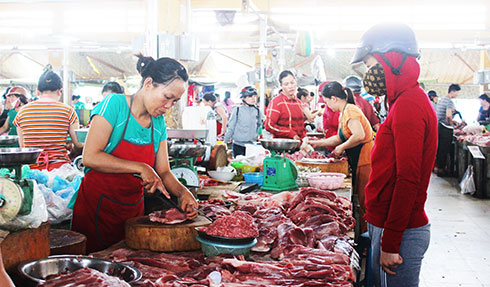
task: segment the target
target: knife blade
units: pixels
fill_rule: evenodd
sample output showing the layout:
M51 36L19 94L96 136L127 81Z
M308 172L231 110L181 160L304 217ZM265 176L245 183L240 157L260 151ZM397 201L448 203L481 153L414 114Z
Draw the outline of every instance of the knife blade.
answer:
M180 206L170 199L165 196L160 189L157 188L155 191L154 196L159 196L162 198L174 208L175 208L180 212L184 214L186 214L186 213ZM138 174L133 174L133 176L138 177L136 178L142 179L140 175Z

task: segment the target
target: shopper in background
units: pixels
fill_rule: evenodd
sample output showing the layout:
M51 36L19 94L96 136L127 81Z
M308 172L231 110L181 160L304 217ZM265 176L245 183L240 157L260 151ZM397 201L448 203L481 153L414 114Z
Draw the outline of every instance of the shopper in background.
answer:
M113 81L106 83L103 87L101 93L104 99L108 94L124 94L124 88L118 83L114 81Z
M352 90L354 94L354 100L356 105L361 109L363 113L369 121L371 125L374 130L378 130L380 122L379 118L377 116L374 111L373 106L365 99L361 96L362 82L360 78L356 76L352 75L344 78L344 85Z
M6 96L10 106L14 107L8 111L7 119L2 127L0 127L0 135L8 131L8 135L17 135L17 130L13 123L16 116L21 107L28 103L27 95L29 94L25 88L19 86L15 86L10 89Z
M439 176L446 176L450 175L450 172L448 164L449 158L447 157L453 154L452 144L453 130L454 132L453 123L453 116L457 113L452 99L457 97L461 89L458 84L451 84L448 89L448 95L439 99L438 100L436 107L438 122L438 144L435 173Z
M323 130L325 138L328 138L332 136L337 135L338 131L339 120L340 112L336 112L332 111L328 105L325 105L325 109L323 115ZM324 88L329 82L324 82L319 86L318 93L321 95ZM320 98L318 102L321 104L325 104L324 97L320 97ZM333 151L335 147L336 146L327 146L326 148L331 151Z
M87 236L87 253L104 249L124 239L124 225L126 220L138 216L142 216L144 211L144 188L151 194L158 189L169 199L169 192L177 196L179 206L185 211L188 219L193 219L198 215L195 210L198 206L192 194L185 186L180 183L170 170L167 147L167 131L163 115L177 103L184 93L188 75L183 65L171 58L155 59L138 55L137 69L142 78L140 89L133 95L113 94L107 96L92 113L92 125L87 136L86 144L83 154L83 162L87 170L80 187L73 210L72 229Z
M483 94L479 96L481 107L480 107L477 119L477 122L482 122L480 121L488 122L490 117L490 98L487 94Z
M242 104L235 106L230 114L230 118L224 139L225 143L227 143L232 140L233 157L240 155L245 155L245 144L253 144L257 139L259 129L261 125L261 117L259 109L256 105L257 99L257 90L251 86L247 86L242 89L240 93L240 97L242 100Z
M43 149L36 164L32 164L30 168L51 170L67 163L71 164L66 146L66 141L69 133L74 145L78 148L82 148L83 144L79 142L75 130L79 128L79 121L75 111L72 107L59 101L62 94L62 80L52 69L51 65L48 65L38 81L37 92L39 99L24 106L18 113L14 121L19 137L19 146L23 148L38 148Z
M218 101L217 97L212 93L206 93L203 97L203 104L212 108L216 115L217 126L217 136L220 137L225 135L226 130L228 122L227 112L222 103Z
M431 90L427 93L428 95L430 100L434 108L434 110L436 110L438 99L438 97L436 91L432 90Z
M11 108L12 108L11 105L7 100L6 96L9 92L12 87L8 87L4 93L1 100L2 100L0 103L1 110L0 117L0 126L3 126L8 116L8 113Z
M365 210L364 203L364 189L367 183L371 169L371 151L374 145L373 138L373 131L368 120L361 110L354 102L354 96L352 92L349 88L345 88L338 82L330 82L323 88L322 93L323 98L328 107L335 112L340 112L338 134L325 139L307 141L314 146L334 146L335 148L332 152L338 156L342 155L345 151L352 171L352 189L358 200L360 215L356 220L360 221L359 227L361 232L356 235L358 235L367 231L367 225L364 219Z
M225 108L227 112L227 114L231 114L232 109L235 104L231 98L231 93L228 91L225 92L225 97L222 103Z
M411 28L403 24L378 24L365 32L355 53L352 64L364 62L368 69L363 78L363 86L368 93L374 96L386 95L389 111L386 119L380 127L377 133L371 159L372 169L365 191L366 217L372 249L372 269L376 286L403 287L418 287L421 263L430 241L430 225L424 209L431 172L434 164L437 146L437 119L428 97L419 85L420 67L416 59L419 55L418 45L414 33Z
M297 94L297 98L301 101L302 109L305 117L308 122L313 122L316 117L322 115L321 110L311 110L310 105L314 97L314 94L310 93L307 89L302 88L298 88Z
M291 71L285 70L280 73L279 80L281 86L281 90L278 96L274 97L270 102L267 108L266 120L264 126L267 131L277 138L301 139L306 135L306 131L304 127L305 116L304 115L301 102L296 96L297 90L297 85L295 77Z
M81 96L79 95L73 95L72 98L72 105L75 110L78 110L85 109L85 105L84 103L80 101Z

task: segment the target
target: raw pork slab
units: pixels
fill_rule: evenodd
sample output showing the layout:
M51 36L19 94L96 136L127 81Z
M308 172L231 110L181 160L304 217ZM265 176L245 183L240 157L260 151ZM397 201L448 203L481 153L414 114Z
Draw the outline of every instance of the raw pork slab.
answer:
M181 223L187 220L186 215L186 214L179 212L176 208L172 208L167 210L156 211L154 212L149 214L150 221L155 222L157 222L165 224L176 224Z
M46 282L39 285L39 286L50 287L56 287L60 286L69 287L73 286L96 287L131 287L128 283L116 277L108 275L94 269L88 268L83 268L74 272L60 275L56 277L46 280Z

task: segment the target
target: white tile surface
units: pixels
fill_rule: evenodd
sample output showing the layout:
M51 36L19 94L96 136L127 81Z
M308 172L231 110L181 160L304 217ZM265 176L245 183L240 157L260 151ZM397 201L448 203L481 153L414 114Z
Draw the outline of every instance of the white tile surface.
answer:
M461 195L455 179L441 178L433 175L430 183L426 208L431 224L431 243L422 265L420 287L444 287L460 286L464 287L483 286L490 286L490 200L477 199L469 195Z

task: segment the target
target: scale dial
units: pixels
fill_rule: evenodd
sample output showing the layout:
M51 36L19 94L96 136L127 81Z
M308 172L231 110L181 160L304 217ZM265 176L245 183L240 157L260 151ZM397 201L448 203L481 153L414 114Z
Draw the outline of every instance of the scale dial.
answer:
M0 197L3 202L0 207L0 221L8 222L18 214L22 206L23 200L23 192L20 186L8 179L4 178L0 178Z
M199 179L196 173L191 169L187 167L176 167L171 169L171 171L176 177L180 182L186 186L193 187L199 187Z

